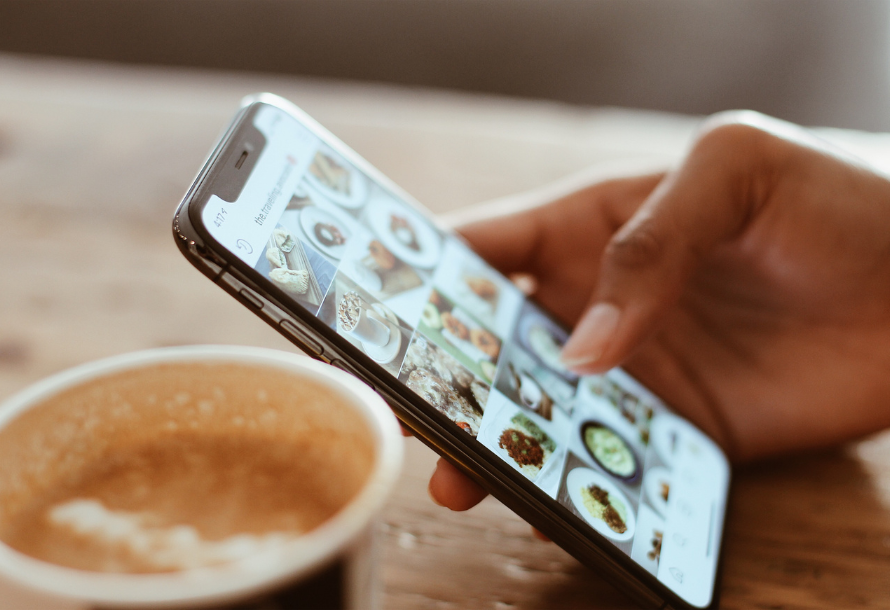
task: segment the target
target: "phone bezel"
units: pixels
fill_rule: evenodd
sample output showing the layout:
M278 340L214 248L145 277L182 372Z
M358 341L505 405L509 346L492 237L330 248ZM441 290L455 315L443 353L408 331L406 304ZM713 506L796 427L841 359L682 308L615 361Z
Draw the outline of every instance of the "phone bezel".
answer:
M592 568L606 569L610 578L618 578L629 590L624 592L648 605L656 602L659 607L694 608L608 540L487 448L429 405L400 381L325 324L214 239L202 222L201 213L212 191L213 182L245 129L253 129L252 118L262 104L273 106L289 114L371 179L410 205L442 233L461 238L440 225L422 205L315 120L290 102L272 94L258 94L244 98L241 108L219 141L180 204L174 217L174 230L184 254L200 269L203 262L195 258L211 259L221 270L215 280L228 273L262 299L286 313L324 347L326 353L319 358L346 368L380 391L403 421L419 439L462 470L508 507L540 530L584 564ZM725 511L710 608L718 607L726 517ZM293 337L267 319L280 332L293 342Z

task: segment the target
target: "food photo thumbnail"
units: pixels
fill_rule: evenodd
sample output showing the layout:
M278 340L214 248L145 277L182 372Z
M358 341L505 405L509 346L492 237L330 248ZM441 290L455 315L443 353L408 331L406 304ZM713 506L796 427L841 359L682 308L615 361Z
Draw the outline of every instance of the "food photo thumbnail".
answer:
M670 471L663 467L657 466L647 470L643 478L644 497L648 504L663 518L667 517L668 504L672 485L672 477Z
M321 320L393 375L397 376L409 342L413 329L385 305L375 299L342 273L337 272L332 288L324 301L318 315Z
M477 255L458 240L448 239L445 244L443 257L448 263L439 266L434 277L434 284L440 292L501 338L508 338L512 335L515 322L524 298L519 289L495 271Z
M525 301L521 310L514 337L514 341L520 345L540 363L559 376L565 381L573 385L577 384L578 376L563 365L560 358L561 351L569 336L568 332L554 321L549 318L544 312L530 301Z
M594 470L583 468L575 468L567 475L566 484L573 504L593 527L611 539L622 541L632 539L635 529L635 516L631 508L631 504L626 495L611 481Z
M420 332L417 332L412 340L398 378L423 399L473 437L478 435L484 412L489 399L490 385L483 381L451 355Z
M361 230L357 221L349 212L336 205L326 198L314 192L302 182L297 188L282 216L280 222L286 224L302 239L309 242L335 265L344 257L352 242Z
M567 416L571 414L575 389L561 377L514 343L509 343L502 351L494 386L514 403L548 420L553 420L555 411L560 411Z
M430 271L439 263L442 251L443 237L431 220L411 206L393 196L379 187L374 187L372 194L362 213L362 222L373 233L375 238L394 256L406 264L420 270Z
M636 532L637 514L640 502L640 484L630 485L600 468L586 456L582 456L574 451L575 447L569 446L564 463L556 500L585 521L600 533L614 542L619 549L630 556L632 548L632 541Z
M500 410L499 416L486 431L487 443L505 461L509 463L531 480L535 480L557 451L558 446L555 440L537 423L530 417L521 411L507 407Z
M638 429L611 406L599 401L579 401L575 403L571 424L571 431L567 437L567 454L557 497L558 501L584 519L605 536L611 538L625 552L630 554L637 513L642 500L644 480L648 463L647 447L639 437Z
M415 269L396 257L382 242L367 231L362 231L354 240L353 246L348 251L341 263L340 270L375 297L383 301L423 286L425 281Z
M581 426L581 439L588 454L601 468L614 477L629 482L633 482L639 478L641 471L640 461L630 444L617 432L606 424L599 421L591 420L584 422Z
M355 209L361 207L367 198L369 186L367 178L328 147L323 146L316 153L305 177L305 181L309 189L314 191L338 205L347 209Z
M424 307L418 328L475 374L490 384L495 378L498 360L502 346L501 340L467 313L441 294L437 289L430 292L429 300Z
M281 221L276 226L255 266L256 270L268 278L276 286L313 314L317 312L335 276L336 268L309 244L298 238L290 226Z
M657 575L666 528L666 522L648 506L644 504L640 506L637 518L637 534L634 539L631 557L653 575Z
M656 414L664 410L663 405L657 400L642 394L635 383L631 385L631 381L627 376L616 370L602 376L593 376L585 377L580 384L578 396L583 400L591 400L601 404L605 404L617 413L625 420L636 428L639 439L645 446L649 444L651 421Z

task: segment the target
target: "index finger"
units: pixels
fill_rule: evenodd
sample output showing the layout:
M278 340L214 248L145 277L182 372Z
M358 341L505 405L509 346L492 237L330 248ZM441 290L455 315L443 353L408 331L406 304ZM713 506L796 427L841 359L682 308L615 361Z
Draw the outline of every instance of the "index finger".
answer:
M624 222L664 176L662 171L620 175L595 167L584 172L571 176L560 182L541 189L504 198L485 204L464 208L444 217L445 222L457 230L477 253L505 275L528 273L535 275L541 252L564 241L564 229L567 223L575 222L579 207L600 206L612 230Z

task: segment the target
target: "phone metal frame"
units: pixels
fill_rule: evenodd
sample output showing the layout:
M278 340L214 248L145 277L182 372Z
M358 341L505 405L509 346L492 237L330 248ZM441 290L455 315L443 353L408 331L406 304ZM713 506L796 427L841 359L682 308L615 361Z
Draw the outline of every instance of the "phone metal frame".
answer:
M402 199L427 218L439 230L447 233L421 204L298 107L281 97L267 92L244 97L240 109L213 149L177 208L173 220L173 234L180 251L196 268L310 356L353 374L379 392L406 427L421 441L449 461L518 515L538 529L578 560L599 573L643 607L665 609L694 608L600 534L436 410L380 366L299 305L290 307L287 295L216 241L201 223L201 212L215 178L240 139L236 137L246 127L252 127L251 119L261 104L271 105L291 115L371 179ZM726 517L725 513L710 610L718 607Z

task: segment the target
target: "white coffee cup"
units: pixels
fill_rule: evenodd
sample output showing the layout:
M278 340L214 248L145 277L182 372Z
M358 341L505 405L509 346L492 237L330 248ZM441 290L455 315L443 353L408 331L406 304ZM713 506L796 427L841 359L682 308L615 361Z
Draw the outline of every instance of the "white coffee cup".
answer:
M349 332L364 343L376 346L384 346L389 342L393 331L388 321L382 318L379 313L372 309L367 307L360 308L360 316L358 321L354 328Z
M228 363L277 368L325 385L366 423L375 449L375 461L363 486L347 505L315 529L275 548L263 550L240 561L185 571L150 574L125 574L82 571L47 563L23 554L0 542L0 608L27 608L35 610L84 610L98 608L148 608L227 607L250 608L256 599L259 607L274 607L274 599L295 599L310 591L329 596L333 607L353 609L378 607L378 582L374 539L381 509L395 486L402 462L403 441L397 421L384 401L363 382L331 366L291 353L258 348L225 346L190 346L159 349L127 354L79 366L37 383L0 404L0 431L20 415L62 391L108 375L159 364L180 363ZM279 607L293 607L288 601Z

